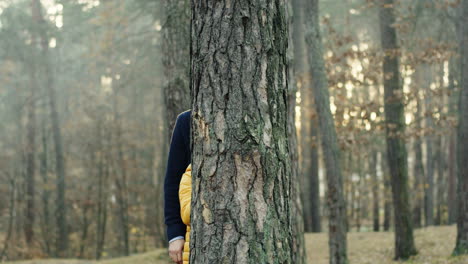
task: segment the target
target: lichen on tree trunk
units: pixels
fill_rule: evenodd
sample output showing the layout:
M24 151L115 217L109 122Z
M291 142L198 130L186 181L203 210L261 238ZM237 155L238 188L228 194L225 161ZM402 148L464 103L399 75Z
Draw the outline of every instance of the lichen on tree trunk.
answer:
M292 200L291 163L288 134L288 71L286 53L288 38L285 4L284 0L267 1L192 1L191 57L192 133L192 215L191 220L190 263L293 263L293 232L291 220Z

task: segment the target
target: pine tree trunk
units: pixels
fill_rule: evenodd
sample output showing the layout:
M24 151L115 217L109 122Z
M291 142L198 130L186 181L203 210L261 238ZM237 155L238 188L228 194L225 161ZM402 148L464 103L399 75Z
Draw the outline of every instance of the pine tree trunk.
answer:
M425 136L426 156L426 172L424 192L424 199L425 225L430 226L434 224L434 171L433 146L434 145L432 132L433 128L432 113L432 94L430 86L431 82L432 74L431 68L427 63L422 65L424 84L425 93L424 108L424 113L425 127L427 135Z
M293 251L293 263L304 264L306 263L306 255L304 235L304 209L302 201L299 174L299 163L298 143L296 125L296 104L298 87L295 82L294 69L296 67L289 67L288 104L288 133L291 164L291 177L292 191L291 195L293 203L292 202L290 220L292 227L292 237L293 243L292 247ZM294 61L295 53L294 38L293 34L296 30L288 30L289 35L288 42L289 47L287 54L288 62ZM295 24L292 14L293 11L288 4L287 15L290 29Z
M338 146L337 136L333 118L330 108L328 83L323 56L323 46L320 32L318 0L309 0L306 6L306 16L308 17L306 35L306 41L309 47L309 63L312 77L316 110L318 115L318 121L327 177L327 197L329 213L329 241L330 263L335 264L347 263L346 213L346 209L345 200L343 196L343 183L341 167L340 150Z
M164 5L165 17L162 40L162 63L164 67L164 78L165 76L164 95L165 109L168 131L166 134L170 143L170 140L177 116L182 112L188 110L190 106L189 73L189 55L190 21L190 0L164 0Z
M378 232L380 229L380 219L379 215L380 207L380 184L378 179L377 170L377 165L378 155L377 151L373 150L372 149L370 160L370 165L369 163L370 168L369 171L371 175L372 179L372 196L373 201L372 205L373 209L373 231Z
M447 190L448 194L447 200L448 206L448 223L452 224L456 223L457 215L457 193L456 188L457 184L457 143L457 130L456 128L451 131L450 136L448 154L448 186ZM455 89L456 62L455 64L456 59L449 60L449 76L448 74L449 82L450 99L449 106L449 115L456 115L457 107L458 94Z
M394 210L395 232L395 259L407 259L411 256L417 254L414 242L411 209L409 202L408 181L407 154L404 139L405 124L404 119L403 90L400 84L399 64L397 51L398 51L396 31L392 25L395 23L394 8L394 0L385 0L379 10L380 25L381 33L381 42L385 55L383 65L385 110L386 134L388 158L388 162L390 171Z
M436 168L437 172L436 197L436 208L435 225L443 225L443 219L445 199L444 197L445 195L444 191L445 187L445 179L444 175L445 167L445 157L442 153L444 146L441 135L438 135L435 141L436 151L435 156Z
M293 224L290 215L293 209L293 193L292 172L288 133L288 71L286 53L288 42L288 30L285 1L277 0L268 4L258 1L221 2L217 1L192 1L191 61L192 123L192 147L193 151L192 172L192 207L190 245L190 263L292 263L294 256Z
M303 10L304 4L303 0L293 0L293 28L294 60L295 85L300 87L301 93L301 137L302 163L300 175L304 178L302 188L304 204L303 204L305 219L305 228L307 232L320 232L321 230L319 176L317 138L317 124L313 107L313 103L311 82L309 74L304 39L304 27Z
M57 205L56 214L57 235L56 238L56 257L64 257L67 255L68 245L68 235L67 212L65 197L66 188L65 175L65 164L61 130L56 100L56 93L53 74L49 56L49 40L45 30L46 22L42 15L41 10L42 6L39 0L34 0L33 7L37 12L39 28L40 28L39 33L41 40L42 54L44 62L44 74L46 79L45 88L47 94L50 113L50 117L52 124L52 131L55 150L56 170L57 178L56 182L57 194L56 207Z
M458 209L457 232L456 246L454 250L454 255L468 254L468 144L465 143L468 142L468 0L463 0L461 6L462 4L461 28L462 26L460 46L461 52L461 87L459 107L458 141L462 144L458 144Z
M422 142L419 135L414 140L415 163L414 164L414 184L413 189L414 193L413 220L414 227L418 228L422 226L423 201L424 191L424 170L422 154ZM420 120L421 118L421 103L418 97L417 100L417 110L415 114L416 129L419 131L421 130Z
M26 213L25 211L26 218L24 227L24 231L27 244L30 247L34 236L35 206L35 163L36 145L35 141L36 121L36 89L40 86L38 85L35 62L31 62L30 67L30 93L27 106L27 131L26 156L26 204ZM38 22L39 17L34 7L32 11L34 24ZM36 41L34 36L35 34L33 31L32 36L33 47Z

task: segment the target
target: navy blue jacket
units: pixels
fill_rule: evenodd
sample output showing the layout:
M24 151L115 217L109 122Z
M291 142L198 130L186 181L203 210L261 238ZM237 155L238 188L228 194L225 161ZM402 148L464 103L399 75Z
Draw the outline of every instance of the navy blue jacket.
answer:
M191 111L187 110L178 115L172 134L168 158L164 183L164 207L165 223L167 227L167 236L169 240L178 236L185 236L186 230L186 226L182 221L180 213L180 207L178 194L181 178L187 167L191 162L191 153L190 136L191 124L190 120L191 116Z

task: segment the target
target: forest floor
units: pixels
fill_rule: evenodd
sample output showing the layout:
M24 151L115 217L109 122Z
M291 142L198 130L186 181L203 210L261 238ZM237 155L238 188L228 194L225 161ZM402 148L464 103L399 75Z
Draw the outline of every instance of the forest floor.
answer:
M418 256L406 262L408 264L468 264L468 256L458 257L449 257L454 247L456 232L455 226L445 226L443 227L433 227L418 229L415 233L416 246L419 252ZM392 261L394 240L392 232L352 232L348 234L348 253L351 264L395 264L400 262ZM97 262L93 261L67 260L40 260L11 262L7 262L7 264L134 264L169 264L166 249L160 249L147 253L128 257L105 260ZM318 234L306 233L306 242L308 263L315 264L328 264L328 256L327 233L322 233Z

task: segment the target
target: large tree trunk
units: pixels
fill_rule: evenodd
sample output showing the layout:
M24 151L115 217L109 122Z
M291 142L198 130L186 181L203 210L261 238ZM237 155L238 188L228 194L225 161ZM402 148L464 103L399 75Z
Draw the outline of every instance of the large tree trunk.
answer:
M192 147L193 151L192 176L193 183L190 246L191 250L190 263L292 263L295 258L293 248L294 241L291 217L294 202L292 197L294 185L291 181L292 173L288 134L288 71L286 53L288 42L288 32L285 1L277 0L267 5L259 1L220 2L216 1L192 1L192 27L191 60L192 66L191 87L193 101L192 114Z
M404 139L405 122L404 117L403 90L400 84L399 62L397 51L398 49L396 31L393 25L395 21L393 0L385 0L380 7L379 12L382 47L385 53L383 64L385 111L388 161L391 177L394 210L395 230L395 259L407 259L411 256L417 254L414 242L411 209L409 202L408 181L407 154Z
M458 210L457 233L456 246L454 250L454 255L468 254L468 144L465 143L468 142L468 0L463 0L462 3L461 28L462 26L460 43L461 55L461 87L459 109L458 140L458 155Z
M56 170L57 178L56 182L57 194L56 207L57 205L56 214L57 233L56 240L56 256L60 257L64 257L67 255L68 245L68 236L66 212L65 192L66 188L65 179L65 165L62 141L62 135L60 126L56 100L56 94L53 74L49 56L49 40L45 30L46 24L45 20L42 16L41 9L41 4L39 0L34 0L33 7L38 16L39 32L40 37L44 63L44 73L46 80L45 85L49 103L50 112L50 116L52 124L52 130L55 149Z
M313 85L316 110L317 110L321 141L327 176L327 197L329 213L329 241L330 263L335 264L347 263L346 213L346 209L345 200L343 196L343 183L341 167L340 150L338 146L336 130L330 108L328 83L323 56L323 46L320 32L319 17L319 9L318 0L309 0L306 7L308 17L307 26L306 41L309 47L309 63L313 80Z
M165 17L162 42L162 51L163 57L162 61L164 68L165 83L164 88L164 99L166 111L166 118L168 126L168 132L166 135L170 141L175 122L178 114L189 109L190 105L189 74L189 62L190 18L190 0L165 0L164 5Z

